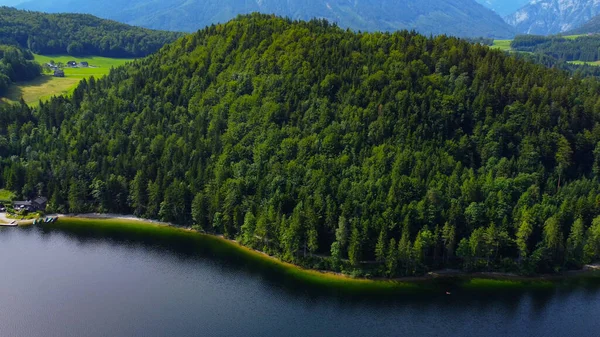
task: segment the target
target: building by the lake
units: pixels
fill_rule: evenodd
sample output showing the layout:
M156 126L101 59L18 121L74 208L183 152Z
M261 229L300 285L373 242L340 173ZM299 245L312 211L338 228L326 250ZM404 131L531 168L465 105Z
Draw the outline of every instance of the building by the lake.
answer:
M46 207L48 199L44 197L38 197L33 200L21 201L14 201L13 204L14 209L20 211L24 210L29 211L38 211L42 210L42 211L46 209Z

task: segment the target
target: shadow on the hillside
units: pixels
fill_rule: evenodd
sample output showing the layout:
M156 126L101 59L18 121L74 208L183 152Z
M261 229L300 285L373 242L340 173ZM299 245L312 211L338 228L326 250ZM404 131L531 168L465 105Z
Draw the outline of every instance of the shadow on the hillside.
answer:
M32 80L28 81L24 81L13 83L8 90L6 94L0 97L0 101L6 103L19 103L22 98L30 104L35 102L28 102L27 92L31 97L31 92L39 92L39 97L43 96L49 93L45 93L45 88L48 84L48 83L54 79L53 75L46 73Z

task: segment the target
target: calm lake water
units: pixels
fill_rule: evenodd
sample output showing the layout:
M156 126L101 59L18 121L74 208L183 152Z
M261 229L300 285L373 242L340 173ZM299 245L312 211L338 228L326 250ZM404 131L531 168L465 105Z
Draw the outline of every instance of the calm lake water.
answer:
M420 296L393 295L376 297L357 294L339 293L332 289L318 289L284 281L280 277L212 248L195 248L169 239L117 236L101 237L97 235L59 230L48 230L33 227L0 229L0 337L54 336L67 337L98 336L302 336L545 336L600 336L600 288L593 283L572 287L555 287L549 290L472 293L458 291L447 297L443 292Z

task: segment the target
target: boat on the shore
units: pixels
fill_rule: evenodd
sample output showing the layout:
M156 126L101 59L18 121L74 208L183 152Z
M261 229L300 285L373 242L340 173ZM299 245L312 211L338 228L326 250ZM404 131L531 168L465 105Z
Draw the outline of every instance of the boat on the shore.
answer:
M12 222L8 223L0 223L0 226L9 227L14 227L18 226L18 223L17 222L13 220Z
M40 219L40 222L47 223L53 223L57 221L58 217L47 217L43 220Z

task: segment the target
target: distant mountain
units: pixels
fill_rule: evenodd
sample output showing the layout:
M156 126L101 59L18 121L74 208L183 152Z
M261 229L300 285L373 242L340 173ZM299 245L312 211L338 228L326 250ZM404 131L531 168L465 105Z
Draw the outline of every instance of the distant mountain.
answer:
M546 35L560 33L575 29L600 13L600 0L531 0L529 4L520 9L506 18L507 22L516 28L519 33Z
M600 33L600 15L594 17L590 20L584 24L579 27L565 33L565 34L576 35L583 34L596 33Z
M142 57L155 52L166 44L174 41L183 35L182 33L159 31L136 27L105 19L101 19L87 14L50 14L38 12L18 10L10 7L0 7L0 44L13 45L28 49L36 53L49 54L92 55L114 57Z
M473 0L303 0L290 1L268 0L132 0L125 2L121 0L92 1L88 0L36 0L20 4L18 8L48 12L74 12L87 13L130 24L157 29L184 31L194 31L210 24L228 21L238 15L253 12L272 13L296 19L324 18L337 23L342 27L365 31L411 29L427 34L445 34L469 37L477 36L496 37L513 37L514 30L497 14Z
M503 17L513 13L520 8L527 4L530 0L477 0L477 2L493 10Z

